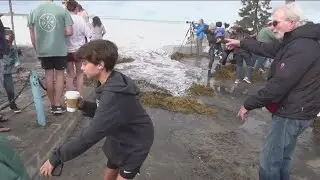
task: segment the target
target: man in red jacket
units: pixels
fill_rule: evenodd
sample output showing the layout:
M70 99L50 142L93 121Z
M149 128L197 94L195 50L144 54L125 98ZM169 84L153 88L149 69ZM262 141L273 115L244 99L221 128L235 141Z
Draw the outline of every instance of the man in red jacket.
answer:
M270 73L265 87L258 91L257 94L246 99L238 114L242 121L250 110L265 107L272 113L272 121L270 130L260 156L260 161L259 180L289 180L290 176L291 162L298 136L302 134L309 125L310 120L315 118L319 112L320 108L320 46L319 42L320 36L320 24L307 23L303 18L301 9L297 7L295 3L290 3L276 10L273 15L272 28L276 38L281 41L265 43L251 39L247 39L240 41L228 39L227 47L231 48L240 47L261 56L275 59L270 68Z

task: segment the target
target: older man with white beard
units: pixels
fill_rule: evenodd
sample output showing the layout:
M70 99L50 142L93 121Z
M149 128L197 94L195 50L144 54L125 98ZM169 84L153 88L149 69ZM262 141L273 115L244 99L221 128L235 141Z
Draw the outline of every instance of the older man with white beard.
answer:
M270 71L267 83L257 94L246 99L238 114L243 122L249 110L265 107L272 113L272 121L270 130L260 155L260 159L259 180L289 180L291 163L298 136L302 134L309 125L310 120L316 117L320 109L320 46L319 42L320 36L320 24L306 24L303 18L302 10L293 3L290 3L274 11L272 18L273 29L276 38L281 42L273 42L265 43L250 39L239 41L231 39L227 39L227 47L231 49L236 47L240 47L258 55L274 59Z

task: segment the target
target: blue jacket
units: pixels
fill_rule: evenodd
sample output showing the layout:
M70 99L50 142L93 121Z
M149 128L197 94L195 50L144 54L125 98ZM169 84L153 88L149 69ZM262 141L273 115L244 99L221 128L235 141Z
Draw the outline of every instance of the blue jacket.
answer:
M200 25L202 26L193 26L196 31L196 33L197 37L201 40L205 38L205 33L204 32L205 28L205 24Z
M3 73L6 74L12 74L12 72L13 68L17 66L21 63L19 59L19 50L12 46L9 49L9 50L8 54L3 55L4 71Z
M224 37L225 35L225 29L221 27L217 27L216 31L215 32L215 37Z

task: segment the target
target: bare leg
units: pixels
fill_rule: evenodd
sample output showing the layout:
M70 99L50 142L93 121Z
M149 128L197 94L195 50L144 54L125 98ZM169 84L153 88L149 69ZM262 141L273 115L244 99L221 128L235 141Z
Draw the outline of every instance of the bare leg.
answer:
M55 106L60 106L61 104L61 99L64 89L64 70L55 70L56 74L56 78L55 91Z
M116 180L117 179L118 171L119 170L106 168L104 174L104 180Z
M54 70L52 69L48 70L45 70L45 78L47 90L47 94L51 104L51 106L54 106L55 105L54 92Z
M74 62L68 62L67 69L67 73L66 84L67 90L74 90L74 83L73 81L75 77L74 66Z
M75 62L76 72L76 87L77 91L81 94L79 95L84 95L82 94L83 92L83 79L84 77L82 69L81 71L82 62Z

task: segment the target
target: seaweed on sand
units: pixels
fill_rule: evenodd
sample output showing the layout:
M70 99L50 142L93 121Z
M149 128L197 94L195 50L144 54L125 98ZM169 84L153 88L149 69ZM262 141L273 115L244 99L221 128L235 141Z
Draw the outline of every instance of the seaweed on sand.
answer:
M185 58L188 58L192 56L188 54L184 54L179 52L176 52L174 53L169 57L173 60L175 60L179 61Z
M262 82L266 81L266 77L265 76L261 71L257 70L253 70L251 75L252 81L252 82L256 83L257 82Z
M186 114L196 114L207 115L212 116L216 114L216 111L208 106L197 102L197 101L184 98L180 97L175 97L169 94L162 93L156 92L142 92L140 95L140 102L144 105L148 107L155 108L159 108L170 111L183 113Z
M119 56L118 61L117 59L117 64L123 63L127 63L135 61L133 60L136 60L131 57L127 57Z
M231 64L231 65L222 66L220 71L218 71L214 73L213 72L213 77L217 78L215 79L224 80L235 80L236 74L236 66Z
M191 87L190 87L188 91L190 95L196 96L200 96L213 97L215 94L215 92L213 88L211 87L209 87L202 85L194 83L193 83Z
M213 77L220 80L235 80L236 76L236 65L234 65L230 64L232 65L227 65L222 67L220 71L213 73ZM253 83L262 82L266 81L265 76L258 70L253 70L251 74L251 78ZM244 66L243 69L243 75L246 71L245 67Z

